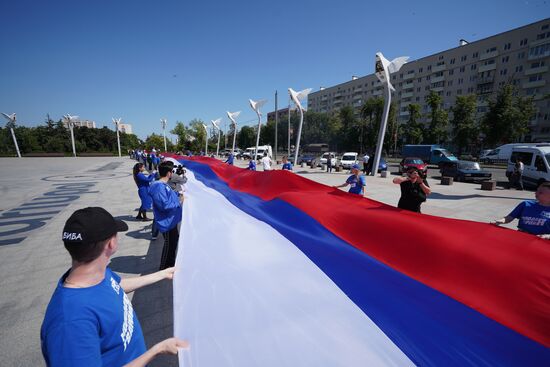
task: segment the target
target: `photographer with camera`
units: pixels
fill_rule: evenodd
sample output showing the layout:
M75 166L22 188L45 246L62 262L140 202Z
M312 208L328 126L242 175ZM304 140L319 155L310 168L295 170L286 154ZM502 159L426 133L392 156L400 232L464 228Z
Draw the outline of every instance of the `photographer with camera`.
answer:
M421 212L420 207L422 203L426 201L426 197L431 193L431 190L425 181L425 179L416 167L409 167L405 177L400 177L394 178L393 183L395 184L399 184L401 188L401 197L398 203L398 208L420 213Z
M159 173L160 179L152 184L148 190L153 202L153 209L155 220L155 227L163 234L164 240L164 245L161 259L160 270L174 266L179 235L178 226L182 218L182 204L184 199L183 194L176 193L169 185L170 179L174 176L173 169L173 163L169 162L164 162L159 165Z

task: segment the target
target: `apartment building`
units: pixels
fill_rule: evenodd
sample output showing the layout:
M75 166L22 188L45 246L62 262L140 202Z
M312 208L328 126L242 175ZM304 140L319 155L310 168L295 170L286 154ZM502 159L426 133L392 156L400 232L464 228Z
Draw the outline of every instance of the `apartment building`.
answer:
M95 121L86 120L82 120L78 119L80 120L73 121L75 127L79 127L96 128L96 124ZM66 128L69 128L68 123L65 121L64 120L64 124Z
M530 132L524 141L550 141L550 72L550 18L534 23L470 43L461 39L458 46L405 64L400 71L391 76L391 81L396 90L391 97L398 109L398 117L400 124L408 120L408 105L412 103L420 104L422 114L426 114L430 111L425 101L426 95L435 90L443 99L443 107L447 109L454 105L457 96L471 94L477 95L477 111L480 116L488 110L488 100L495 97L499 88L506 83L514 84L522 96L532 96L537 109L536 115L530 123ZM317 112L333 112L345 106L352 106L357 114L366 100L375 97L383 97L383 87L373 73L363 77L354 77L349 81L311 93L308 97L308 109Z

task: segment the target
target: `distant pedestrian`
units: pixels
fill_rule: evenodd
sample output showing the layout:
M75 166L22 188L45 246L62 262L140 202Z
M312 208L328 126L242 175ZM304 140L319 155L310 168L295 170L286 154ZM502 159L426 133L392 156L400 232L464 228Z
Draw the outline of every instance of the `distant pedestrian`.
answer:
M498 225L512 222L514 219L518 219L518 230L536 235L542 238L550 239L550 182L543 182L537 189L535 193L535 200L527 200L522 202L513 209L506 217L493 221L492 224Z
M338 188L345 187L349 185L350 187L349 192L363 196L364 194L364 188L366 185L366 180L365 176L361 175L360 174L359 166L356 164L352 164L351 169L352 175L348 177L345 183L341 185L335 186L333 187Z
M523 175L524 169L524 165L521 159L517 158L512 174L513 180L512 180L514 187L518 189L519 190L524 190L522 177Z
M370 157L368 154L365 154L362 159L363 167L363 172L366 176L368 173L368 164Z
M253 158L250 158L250 159L247 169L249 170L256 171L256 163Z
M332 158L330 153L327 157L326 165L327 167L327 173L331 173L332 171L332 166L333 168L332 162Z
M366 168L365 169L365 173L366 175L370 175L373 169L374 159L374 154L372 154L368 159Z
M426 201L426 197L431 193L431 189L427 186L416 167L408 167L406 177L396 177L393 181L394 184L399 184L401 189L401 196L398 203L398 208L420 213L421 212L420 208L422 203Z
M267 154L268 153L264 153L264 155L261 160L262 168L263 166L263 171L270 171L271 169L272 162L271 159Z
M285 156L284 155L283 160L282 170L285 170L292 171L293 169L292 163L289 162L287 157Z
M146 221L152 220L147 217L147 210L151 210L152 203L151 199L149 195L149 188L150 184L155 178L155 174L145 175L144 173L145 169L143 163L136 163L133 168L133 174L134 180L138 188L138 194L141 200L141 204L136 219Z
M234 165L234 155L231 151L231 153L229 153L227 160L224 162L230 165Z

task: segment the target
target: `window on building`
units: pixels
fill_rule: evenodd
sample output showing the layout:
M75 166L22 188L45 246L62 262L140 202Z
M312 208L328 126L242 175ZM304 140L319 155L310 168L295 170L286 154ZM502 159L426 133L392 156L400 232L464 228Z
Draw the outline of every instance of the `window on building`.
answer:
M444 56L442 55L440 55L438 59L439 60L443 60Z
M421 91L421 87L417 87L417 92L420 92Z
M454 69L450 69L452 70L449 70L448 74L449 72L449 75L453 75L454 73Z
M464 54L461 58L461 62L465 62L467 60L467 56L465 55Z
M419 68L419 73L422 73L423 72L423 68L421 68L423 67Z
M458 84L460 85L463 84L463 78L459 78L458 80Z
M458 89L457 91L457 95L462 95L462 89Z
M537 75L533 75L529 77L529 82L531 82L538 81L543 79L542 76L544 74L535 74Z
M504 69L500 70L500 75L503 76L507 74L507 69Z
M476 64L472 64L470 69L472 70L476 70L477 66Z
M449 80L451 81L448 81L448 86L452 86L453 84L453 80Z
M486 51L486 53L488 53L496 51L497 48L495 47L490 47L492 48L488 48Z
M427 91L431 88L430 87L428 84L427 86L425 86L424 90Z
M550 25L548 24L541 26L541 30L545 30L549 29L549 27Z
M532 58L540 58L550 56L550 42L530 48L529 53L529 57Z
M478 52L474 52L472 56L473 58L477 58L478 56Z
M541 67L545 65L544 61L539 61L537 62L531 63L531 68L536 68Z
M524 40L523 38L520 42L520 46L522 46L527 45L528 41L528 40L526 37Z
M431 71L432 68L430 64L429 66L428 64L427 71Z
M451 96L451 92L449 91L447 91L446 94L447 97Z
M523 70L523 66L521 65L517 66L516 66L515 70L516 74L517 72L521 72Z
M506 43L504 46L504 50L509 50L511 47L511 43Z
M463 73L465 71L465 67L463 66L461 67L460 68L460 73Z
M431 78L431 77L429 74L427 77L426 75L426 79L428 82Z
M455 58L453 58L450 60L450 64L453 65L455 62Z
M507 63L509 60L509 56L506 56L502 58L502 63Z

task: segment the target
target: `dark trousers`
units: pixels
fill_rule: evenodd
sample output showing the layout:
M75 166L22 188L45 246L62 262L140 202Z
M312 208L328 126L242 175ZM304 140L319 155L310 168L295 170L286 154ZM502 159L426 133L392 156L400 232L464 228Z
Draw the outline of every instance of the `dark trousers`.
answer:
M177 247L179 238L179 232L177 226L167 232L163 232L164 242L163 250L162 252L160 266L160 270L167 269L165 268L173 267L175 264Z

